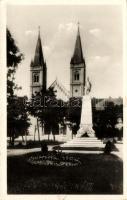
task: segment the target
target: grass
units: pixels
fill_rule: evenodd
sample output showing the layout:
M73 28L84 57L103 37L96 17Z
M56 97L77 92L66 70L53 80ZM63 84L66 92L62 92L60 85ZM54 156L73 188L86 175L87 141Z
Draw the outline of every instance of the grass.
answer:
M122 187L123 179L122 181L123 173L123 166L122 162L118 157L114 155L94 154L73 154L73 157L80 159L82 164L81 166L70 167L46 166L33 165L27 162L28 157L34 155L40 155L40 151L35 153L31 153L27 155L18 156L12 157L8 157L8 169L7 167L8 175L8 194L122 194L123 190L122 191ZM72 156L72 154L68 154L68 156Z

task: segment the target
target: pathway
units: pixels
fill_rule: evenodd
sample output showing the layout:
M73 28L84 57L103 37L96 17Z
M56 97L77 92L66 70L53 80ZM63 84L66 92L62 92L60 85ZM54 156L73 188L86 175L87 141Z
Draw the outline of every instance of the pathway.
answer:
M7 155L10 156L15 156L22 155L33 152L37 152L40 151L40 148L33 148L31 149L8 149L7 151ZM61 152L74 153L75 153L92 154L90 153L95 154L99 154L104 152L102 151L84 151L74 150L76 151L72 150L64 150ZM118 149L118 151L117 151L111 152L116 155L121 159L123 160L123 145L121 144L116 144L116 146ZM53 149L51 148L54 146L48 146L49 151Z

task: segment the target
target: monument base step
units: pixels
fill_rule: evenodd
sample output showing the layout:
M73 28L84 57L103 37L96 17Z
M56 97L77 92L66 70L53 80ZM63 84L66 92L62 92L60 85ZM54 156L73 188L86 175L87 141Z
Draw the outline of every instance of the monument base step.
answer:
M93 138L91 137L83 137L79 138L75 138L65 143L60 146L62 148L60 149L66 150L70 150L68 149L73 150L73 149L76 150L91 150L95 151L98 150L96 151L101 150L101 152L104 148L105 144L100 140L94 137Z

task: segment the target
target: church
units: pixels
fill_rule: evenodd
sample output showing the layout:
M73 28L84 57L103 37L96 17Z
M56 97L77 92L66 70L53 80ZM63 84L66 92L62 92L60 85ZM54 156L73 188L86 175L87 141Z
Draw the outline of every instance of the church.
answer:
M85 84L86 74L86 69L85 60L83 56L83 53L81 41L79 26L78 27L76 39L74 50L72 57L70 60L70 91L67 90L57 78L54 81L54 82L49 86L54 88L54 91L56 91L56 95L57 99L61 99L65 101L69 100L70 97L82 97L84 93ZM41 91L42 89L45 90L47 89L47 65L44 58L43 53L42 45L41 41L40 30L39 30L37 42L35 52L34 58L31 62L30 67L30 88L31 96L37 92Z
M74 49L72 53L72 57L70 59L70 91L68 91L58 79L58 78L48 87L53 89L55 92L57 100L58 99L60 99L66 102L72 97L83 97L84 94L87 87L86 67L85 60L83 54L82 44L81 41L79 24L77 28L77 32ZM48 67L44 57L41 39L40 32L40 30L39 30L37 42L35 50L34 58L31 60L30 69L30 88L31 96L37 92L39 92L42 90L44 91L48 89L47 86L47 67ZM100 113L104 111L106 109L106 105L109 105L110 103L115 106L119 107L117 113L116 112L117 118L122 118L122 109L123 101L121 97L116 99L117 98L113 98L109 97L111 98L101 99L92 98L92 109L94 112L94 119L96 118L95 122L96 120L100 118ZM36 123L34 119L32 123L36 127Z

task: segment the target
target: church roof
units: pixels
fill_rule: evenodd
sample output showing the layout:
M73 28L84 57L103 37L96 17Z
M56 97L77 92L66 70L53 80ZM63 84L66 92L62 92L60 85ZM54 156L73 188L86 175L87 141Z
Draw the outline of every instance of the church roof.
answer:
M74 50L73 57L71 59L71 64L79 64L84 62L83 54L81 40L79 26L78 29L76 41Z
M54 88L54 91L56 91L56 96L61 99L66 100L64 99L68 100L70 96L70 94L68 90L64 87L60 81L58 81L57 77L54 82L48 87L50 88Z
M44 66L45 65L44 58L43 54L41 41L40 34L40 29L39 31L38 38L36 48L35 50L35 54L34 59L32 64L35 66Z

